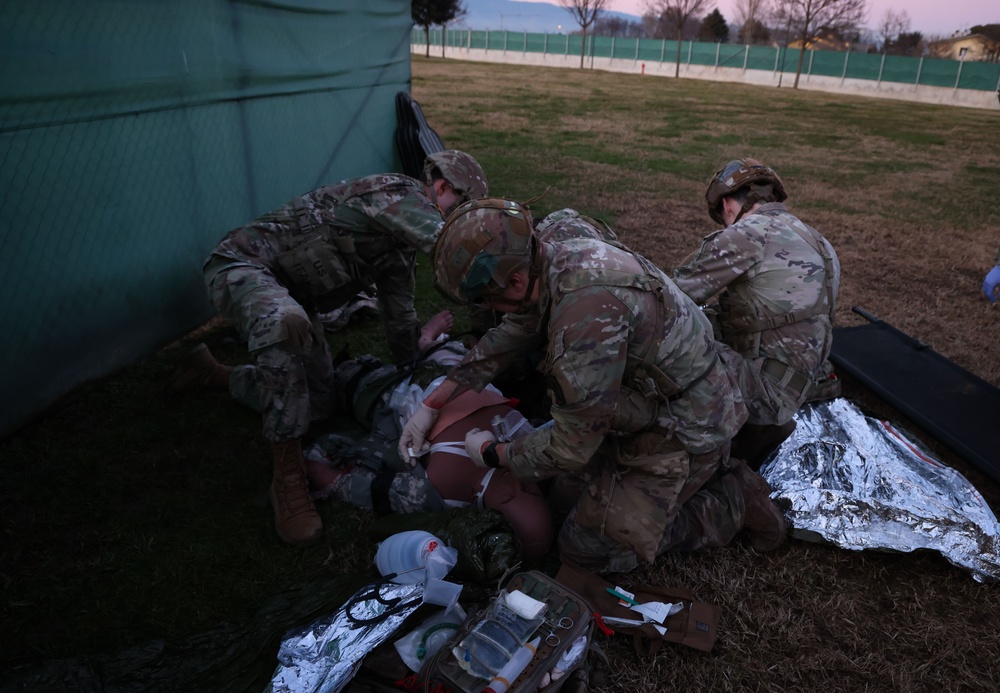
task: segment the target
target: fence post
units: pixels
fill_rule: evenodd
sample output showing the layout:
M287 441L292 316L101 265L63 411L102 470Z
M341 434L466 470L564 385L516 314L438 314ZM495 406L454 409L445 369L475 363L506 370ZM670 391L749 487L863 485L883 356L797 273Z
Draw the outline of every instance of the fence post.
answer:
M811 74L811 68L813 63L813 59L815 54L815 50L810 50L808 67L807 72L807 77L812 75Z
M921 75L923 62L924 60L923 56L921 56L919 61L917 73L914 86L915 86L915 91L919 84L919 80Z
M486 28L485 33L484 53L488 53L489 47L489 30L487 29Z
M845 54L845 59L842 76L842 84L845 82L848 65L850 52L849 49Z
M884 66L886 58L886 53L883 53L881 59L880 68L877 81L877 87L879 86L883 75Z
M956 80L955 85L953 91L953 95L955 91L956 92L959 86L962 70L964 64L964 60L960 61L958 66Z
M745 52L743 66L743 72L745 72L747 68L748 61L748 57L750 45L746 44L745 48Z
M616 37L612 36L610 55L610 59L613 61L615 54L615 38Z
M547 41L548 33L544 34L543 47L543 55L547 55Z
M778 61L780 54L781 53L780 48L776 48L775 59L774 67L773 69L773 73L776 73L778 69Z
M715 63L714 67L717 69L719 65L719 61L721 42L717 42L717 47L715 59Z
M663 39L661 45L661 55L660 62L662 63L664 62L665 50L665 39Z
M635 55L635 61L638 62L639 56L639 50L640 40L637 36L636 40Z
M504 46L503 50L506 55L508 48L509 31L505 29L504 34Z
M691 63L693 45L693 41L689 41L689 50L688 52L687 63L689 67Z
M569 38L569 34L566 34L566 42L564 55L568 55Z

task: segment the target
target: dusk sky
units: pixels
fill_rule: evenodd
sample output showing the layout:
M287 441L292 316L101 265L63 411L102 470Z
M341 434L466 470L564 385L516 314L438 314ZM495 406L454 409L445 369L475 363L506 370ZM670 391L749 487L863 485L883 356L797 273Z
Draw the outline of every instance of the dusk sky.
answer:
M888 9L905 10L911 19L910 31L918 31L927 36L949 36L957 31L966 31L973 25L981 24L1000 23L1000 2L996 0L867 0L868 16L867 27L875 28ZM609 9L639 15L643 14L647 7L647 0L611 0ZM736 0L716 0L715 5L728 21L735 17L734 8ZM559 0L548 0L557 5Z

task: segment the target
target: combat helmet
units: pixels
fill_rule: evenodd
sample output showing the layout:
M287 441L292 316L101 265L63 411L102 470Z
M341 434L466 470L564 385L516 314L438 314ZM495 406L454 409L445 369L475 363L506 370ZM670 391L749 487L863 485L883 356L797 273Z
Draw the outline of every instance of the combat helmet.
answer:
M712 219L721 224L725 224L722 208L723 198L749 187L746 201L737 220L752 206L762 200L784 201L787 197L781 180L774 170L755 159L745 158L731 161L714 175L706 192L708 211Z
M481 301L503 290L511 274L531 261L535 244L532 215L528 209L516 201L500 198L486 198L467 201L456 208L448 218L435 244L432 263L434 269L435 287L449 300L463 304Z
M424 181L430 183L432 172L436 167L460 196L467 200L485 197L488 195L488 186L485 173L477 161L467 153L457 150L445 150L427 155L425 160L423 174Z

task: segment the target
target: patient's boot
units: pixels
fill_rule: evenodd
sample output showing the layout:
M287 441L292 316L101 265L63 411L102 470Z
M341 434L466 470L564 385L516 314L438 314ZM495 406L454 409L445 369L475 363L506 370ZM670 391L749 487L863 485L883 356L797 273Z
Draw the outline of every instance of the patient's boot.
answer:
M771 551L780 547L786 539L787 527L783 514L770 498L771 489L766 480L740 460L731 458L733 468L730 474L740 487L744 502L744 527L750 534L751 544L754 549L761 552Z
M274 510L276 532L283 541L293 545L309 543L319 538L322 533L322 521L311 498L300 441L294 439L281 443L271 443L274 459L272 484L268 493Z
M177 393L196 388L205 388L219 390L228 390L230 376L234 367L224 365L218 362L211 353L206 344L200 343L188 354L170 377L167 383L166 390L171 393Z

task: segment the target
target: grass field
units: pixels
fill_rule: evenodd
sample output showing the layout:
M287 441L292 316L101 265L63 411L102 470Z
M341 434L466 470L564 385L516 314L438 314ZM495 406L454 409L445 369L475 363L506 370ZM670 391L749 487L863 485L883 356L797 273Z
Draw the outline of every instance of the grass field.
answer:
M1000 121L993 112L708 82L413 58L413 95L447 146L468 150L484 165L494 194L523 199L547 191L534 208L540 213L568 206L608 220L626 242L665 268L673 267L714 227L703 206L706 180L728 159L751 155L773 166L784 178L792 209L832 240L844 268L838 324L860 324L850 307L859 305L1000 387L1000 314L979 292L1000 241L995 189L1000 178ZM191 344L205 340L223 361L241 363L247 356L229 326L216 321L112 377L80 388L57 404L47 416L0 442L0 590L0 673L56 659L111 653L158 639L177 644L224 622L245 623L267 597L312 580L369 570L375 546L363 534L374 515L333 503L322 504L327 536L319 546L295 551L276 539L264 498L271 466L257 415L212 392L170 398L160 393L164 379ZM723 609L722 633L713 653L666 647L653 659L640 659L622 638L604 643L612 664L595 690L993 691L999 682L1000 594L933 554L857 553L794 541L772 554L758 555L742 544L695 554L666 556L618 582L685 586ZM376 320L330 336L334 348L385 356ZM968 477L995 510L1000 509L1000 487L923 435L931 450ZM849 378L844 393L874 415L909 423ZM418 308L427 318L443 306L430 287L424 260ZM272 649L261 654L264 671L274 667Z

